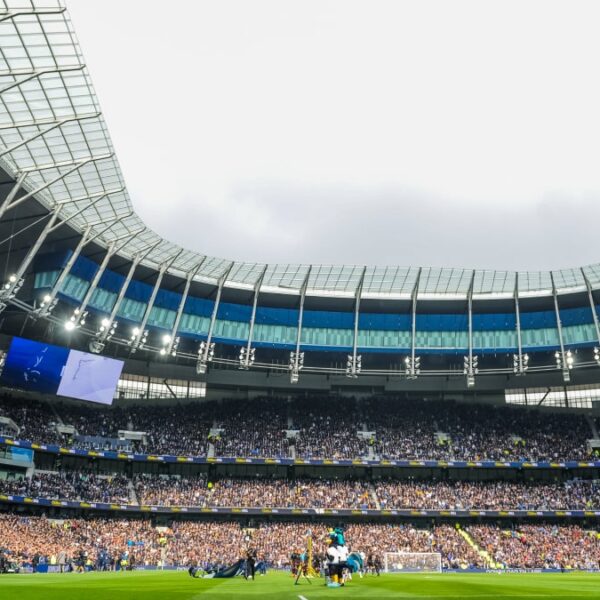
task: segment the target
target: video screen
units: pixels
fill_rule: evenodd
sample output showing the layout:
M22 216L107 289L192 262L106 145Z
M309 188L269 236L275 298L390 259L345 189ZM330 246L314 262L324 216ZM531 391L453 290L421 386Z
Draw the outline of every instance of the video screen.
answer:
M86 353L75 350L71 350L57 391L58 395L109 405L112 403L124 362L99 355Z
M59 386L63 369L68 359L69 349L25 339L14 336L8 352L1 379L3 384L12 387L49 394L55 394Z
M14 337L8 352L1 378L2 384L11 387L48 394L58 394L66 397L111 405L124 363L118 360L21 338Z

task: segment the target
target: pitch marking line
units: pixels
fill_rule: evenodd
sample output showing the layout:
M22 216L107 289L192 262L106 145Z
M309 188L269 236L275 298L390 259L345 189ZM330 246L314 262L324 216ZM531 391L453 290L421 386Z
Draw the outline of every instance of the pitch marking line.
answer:
M303 597L305 596L300 595L297 597L301 600L307 600L307 598Z

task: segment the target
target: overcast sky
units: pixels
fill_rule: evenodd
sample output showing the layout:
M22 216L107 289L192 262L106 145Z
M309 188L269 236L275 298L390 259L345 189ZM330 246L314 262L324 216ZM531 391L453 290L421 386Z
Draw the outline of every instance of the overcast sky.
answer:
M166 237L207 254L252 261L422 265L522 269L560 268L599 261L600 187L600 2L483 1L227 0L67 0L69 9L136 209L149 225Z

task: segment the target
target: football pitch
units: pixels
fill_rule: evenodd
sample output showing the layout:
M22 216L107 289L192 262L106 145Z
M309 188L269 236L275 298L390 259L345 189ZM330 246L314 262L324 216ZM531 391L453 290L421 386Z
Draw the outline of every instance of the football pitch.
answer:
M246 581L242 578L228 579L191 579L186 572L139 572L120 573L0 575L0 598L22 600L36 599L51 600L94 600L173 599L186 600L211 598L241 600L250 599L319 600L330 598L386 599L391 598L463 598L500 600L506 598L600 598L600 574L582 573L548 574L411 574L372 576L354 580L341 589L327 589L320 578L295 586L291 575L274 571L253 581Z

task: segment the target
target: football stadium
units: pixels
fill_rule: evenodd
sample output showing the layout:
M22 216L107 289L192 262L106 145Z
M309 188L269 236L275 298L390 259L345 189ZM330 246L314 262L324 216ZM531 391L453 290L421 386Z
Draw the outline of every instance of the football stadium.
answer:
M526 271L437 267L258 263L218 258L166 239L146 224L132 202L67 6L60 0L4 0L0 1L0 594L4 598L300 598L458 598L600 597L600 263L563 269Z

